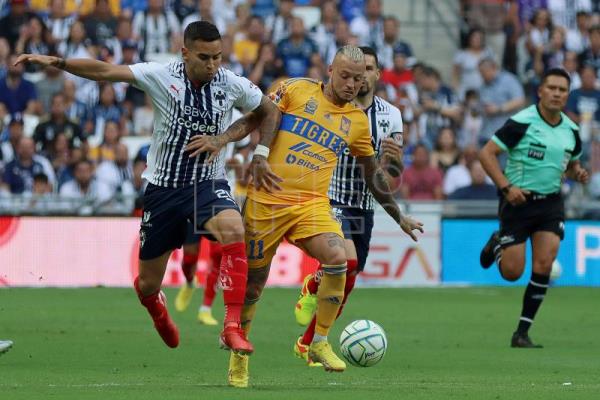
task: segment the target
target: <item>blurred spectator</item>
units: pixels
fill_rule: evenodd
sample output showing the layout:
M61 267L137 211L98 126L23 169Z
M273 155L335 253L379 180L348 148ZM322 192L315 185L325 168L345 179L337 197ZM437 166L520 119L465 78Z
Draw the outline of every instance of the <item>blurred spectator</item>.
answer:
M589 36L589 29L591 25L591 15L585 11L579 11L576 15L576 28L567 30L566 41L566 46L567 50L577 53L581 53L590 45Z
M486 173L478 160L476 160L471 163L469 168L471 179L470 185L465 187L459 188L448 196L448 200L496 200L498 196L497 188L493 185L486 182Z
M478 68L480 60L484 58L494 58L493 52L490 48L485 46L484 34L481 29L476 28L470 30L466 37L466 46L455 54L453 64L453 86L460 98L464 98L466 91L470 89L480 90L483 82Z
M589 31L589 35L590 45L584 52L579 55L579 66L588 65L592 65L596 70L597 76L600 71L600 25L593 25Z
M57 211L55 207L56 203L52 201L51 195L52 189L47 176L43 173L39 173L33 176L33 187L29 201L29 204L27 205L28 211L47 211L45 212Z
M52 55L56 52L50 32L40 17L36 15L31 17L27 23L23 25L18 39L15 45L15 52L18 54L28 53L29 54ZM33 64L27 64L25 67L25 71L29 73L39 72L43 69L41 66Z
M571 91L577 89L581 87L581 79L578 70L579 70L578 61L578 55L574 52L568 50L565 54L565 59L563 65L563 67L569 75L571 79L571 83L570 88Z
M64 82L63 91L65 102L65 106L67 118L77 124L82 124L88 117L88 111L86 105L82 102L76 99L75 95L76 93L76 86L74 81L67 79Z
M600 129L600 91L596 85L597 80L596 71L591 65L584 65L580 71L582 83L581 88L575 90L570 93L566 109L567 114L573 121L579 125L581 139L584 144L588 143L591 139L593 130Z
M257 59L260 47L264 40L265 36L265 29L264 24L261 18L256 16L251 16L248 20L247 27L244 32L240 32L234 37L233 50L237 60L240 62L245 71L249 71Z
M17 57L15 54L9 56L7 74L5 78L0 81L0 108L4 107L5 112L12 115L19 113L38 114L40 110L39 104L37 101L37 93L33 84L23 78L24 69L23 64L14 65ZM2 110L0 110L0 117L2 117Z
M345 20L349 23L356 18L363 15L363 11L365 7L365 0L339 0L338 2L340 11Z
M89 46L91 45L91 41L86 38L86 34L84 26L81 21L75 21L70 27L66 41L62 41L58 47L58 53L65 58L92 58Z
M85 16L83 20L85 32L92 44L96 46L101 46L114 37L116 32L117 20L110 7L108 0L95 0L95 7L93 11ZM83 11L81 15L85 15Z
M288 77L300 77L305 76L309 68L314 62L315 58L319 58L317 47L313 41L307 37L302 19L298 17L293 17L291 25L291 32L289 37L281 41L277 47L277 56L282 59L284 68Z
M51 184L54 185L56 178L50 162L45 157L35 154L35 146L34 141L30 138L22 137L18 143L15 159L5 165L4 170L3 181L11 193L15 194L30 193L33 188L33 178L35 174L43 173L48 177Z
M359 43L362 46L368 46L372 47L379 52L383 45L384 32L383 34L384 19L382 13L382 0L366 0L364 10L364 14L353 19L350 24L350 31L358 37Z
M63 184L73 179L75 167L78 162L82 160L86 159L83 149L79 148L75 148L68 151L68 160L64 164L63 153L56 152L57 156L53 161L53 165L54 165L57 176L58 185L58 189L62 188Z
M414 80L413 74L407 65L409 55L402 49L396 49L394 52L393 65L391 69L384 69L381 77L381 81L392 86L397 91L399 91L407 85L412 84Z
M38 81L35 85L39 100L44 111L45 110L49 110L50 108L52 98L55 94L63 92L64 88L65 80L63 71L54 67L46 67L43 71L42 79Z
M181 23L189 16L197 12L198 10L198 0L173 0L170 6L178 20ZM146 10L147 7L145 7L134 11L133 16L138 12L142 12ZM182 25L182 30L186 29ZM147 0L146 1L147 6Z
M445 127L440 130L433 150L430 157L431 166L439 168L444 173L451 167L457 164L460 155L460 151L456 139L455 133L450 127Z
M114 161L116 148L119 143L121 135L120 133L119 126L115 121L107 121L104 126L103 142L98 146L90 148L89 155L89 159L96 162L100 162L104 160Z
M431 67L427 67L424 71L421 86L421 92L419 96L421 111L419 118L419 130L421 134L421 140L431 148L432 148L440 130L445 127L451 126L454 121L459 121L461 117L461 109L451 89L441 82L441 77L438 71Z
M460 128L458 141L459 147L463 148L470 145L478 146L479 142L479 137L483 121L482 114L482 105L479 96L479 92L471 89L466 91L463 106L463 116L461 130Z
M590 12L592 8L592 0L548 0L548 8L552 15L552 19L555 24L569 29L575 28L576 24L576 18L577 12L582 11Z
M192 22L197 21L207 21L213 23L218 29L221 33L225 33L226 29L226 23L224 19L218 14L213 6L213 0L197 0L197 6L196 11L186 17L183 21L181 27L181 31L184 31L187 26Z
M23 130L24 132L23 120L19 117L12 117L8 125L8 140L0 143L0 164L6 164L14 159L17 149L18 144L24 135ZM0 167L0 172L2 169Z
M93 166L91 162L87 160L80 160L75 166L73 179L63 184L60 190L60 196L66 199L78 199L91 201L95 205L99 205L110 200L113 195L113 191L105 184L95 179L94 175Z
M276 79L284 75L283 64L281 60L276 57L276 50L274 45L270 43L264 43L260 50L258 59L248 77L253 82L264 92L266 93Z
M328 63L329 61L329 52L331 46L335 46L335 35L336 25L340 18L335 1L331 0L325 0L321 5L321 18L320 23L311 28L310 33L311 37L319 49L320 55L323 60Z
M10 0L10 13L4 17L0 19L0 37L6 39L12 49L14 49L22 28L27 24L29 20L34 14L28 10L27 1L25 0Z
M60 179L64 176L65 170L68 169L71 158L70 145L69 140L64 133L59 132L49 144L46 153L45 153L56 173L59 185L62 183Z
M413 52L411 46L406 42L399 40L400 21L394 16L386 16L383 20L383 39L379 48L377 49L379 61L383 68L390 69L394 67L394 58L395 54L400 52L406 55L407 59L407 65L410 66L414 64L415 60L413 56Z
M133 112L133 134L141 136L148 136L152 135L153 131L153 126L154 114L152 100L146 93L145 98L145 102L144 106L140 107L136 107Z
M170 53L172 49L171 45L172 41L177 41L180 33L180 25L174 13L169 9L165 10L164 4L164 0L148 0L148 7L147 11L141 11L135 14L133 21L133 31L135 36L141 43L141 51L142 59L147 60L149 56Z
M412 162L410 166L405 169L401 177L400 193L403 199L412 200L442 200L442 172L437 168L430 166L429 151L425 145L419 144L414 147L412 158Z
M542 8L535 11L531 21L531 27L527 36L526 46L531 56L535 56L536 52L543 52L545 47L549 42L551 33L554 29L550 14L548 10L544 8Z
M251 11L252 15L256 15L262 17L260 18L266 19L274 15L276 10L275 1L273 0L250 0L248 4L251 4Z
M70 148L81 146L85 140L85 138L79 125L68 119L66 112L65 96L61 93L53 95L52 99L49 118L37 126L34 132L33 138L39 151L49 152L51 146L58 134L63 134L67 140Z
M480 91L480 96L483 107L483 124L480 139L481 142L487 142L493 135L505 122L513 113L522 108L525 104L525 98L523 89L517 78L512 74L508 72L499 70L498 65L494 59L483 59L479 65L479 70L484 83Z
M233 52L233 40L231 35L227 34L222 37L222 47L221 66L230 70L235 73L240 75L244 74L244 70L242 64L238 60L236 56Z
M235 24L236 17L235 12L236 7L241 4L245 3L246 0L213 0L212 9L213 9L213 13L216 19L222 20L225 26L225 30L221 32L222 34L226 33L227 26L231 26Z
M465 147L460 156L457 164L449 168L443 178L443 194L447 196L460 188L465 187L471 184L471 176L469 171L469 167L478 157L478 147L474 145L470 145Z
M7 40L4 38L0 38L0 80L5 78L7 73L8 59L11 53L10 47Z
M565 34L563 28L555 28L551 34L549 43L543 47L537 48L535 55L534 54L533 66L536 76L535 80L533 81L537 86L546 70L553 68L562 68L566 56L565 39Z
M348 23L344 19L339 19L335 25L334 36L333 40L325 47L319 47L319 49L323 62L329 65L333 62L337 49L349 44L353 39L350 32Z
M478 28L483 30L486 42L495 55L498 60L502 59L504 55L504 50L506 42L506 36L504 30L504 26L507 15L506 0L461 0L465 9L465 15L467 23L470 28Z
M278 9L272 18L266 20L265 23L270 34L270 41L276 44L290 36L290 26L291 28L293 18L292 11L294 7L294 0L281 0L279 3Z
M133 178L133 164L128 158L128 147L120 143L115 146L115 160L105 160L100 163L96 170L96 176L97 180L110 187L113 192L125 195L134 195Z
M106 123L110 121L120 125L121 122L122 112L121 108L117 106L115 95L115 91L111 83L103 83L100 88L100 96L98 104L94 108L91 113L91 117L86 128L86 134L93 131L93 136L89 138L92 145L99 144L104 133Z
M65 8L65 0L49 0L49 13L44 18L44 22L48 29L55 43L60 43L67 40L70 30L70 28L76 19L76 15L69 15Z

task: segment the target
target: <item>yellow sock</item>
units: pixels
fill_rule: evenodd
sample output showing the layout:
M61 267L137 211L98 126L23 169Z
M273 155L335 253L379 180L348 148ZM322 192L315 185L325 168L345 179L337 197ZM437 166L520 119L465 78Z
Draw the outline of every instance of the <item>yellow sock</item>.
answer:
M331 327L336 319L338 311L341 305L343 299L346 276L346 264L341 265L322 265L323 275L317 293L318 303L316 315L316 319L315 334L323 336L327 336Z
M244 304L241 315L241 326L245 333L247 338L248 337L252 321L256 312L257 303L252 304Z

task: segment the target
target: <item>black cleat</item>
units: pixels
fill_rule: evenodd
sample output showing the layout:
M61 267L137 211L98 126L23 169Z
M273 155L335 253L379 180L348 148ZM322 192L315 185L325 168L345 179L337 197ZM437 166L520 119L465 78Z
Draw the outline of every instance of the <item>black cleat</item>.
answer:
M534 344L531 340L527 333L514 332L511 341L511 348L543 348L543 346L538 344Z
M488 269L494 262L496 257L496 253L500 248L499 235L499 231L494 231L489 239L483 248L480 254L480 263L483 268Z

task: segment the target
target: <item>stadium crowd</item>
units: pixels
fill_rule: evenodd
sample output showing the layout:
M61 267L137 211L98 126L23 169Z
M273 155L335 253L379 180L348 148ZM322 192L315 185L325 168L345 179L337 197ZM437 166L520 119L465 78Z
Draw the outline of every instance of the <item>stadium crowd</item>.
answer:
M152 128L152 100L132 85L90 82L51 67L42 71L34 66L13 66L16 56L22 53L57 55L67 58L93 58L116 64L130 64L142 61L168 62L179 57L183 30L193 20L213 21L223 35L222 65L254 82L266 93L279 78L305 76L324 81L336 48L347 44L368 45L377 50L382 72L377 94L396 105L403 113L406 169L401 177L392 181L398 198L413 200L470 199L496 199L496 191L477 160L477 151L510 116L535 100L540 77L548 68L563 67L572 77L572 87L566 113L580 125L585 152L583 162L593 173L591 186L584 190L566 182L564 192L600 198L600 41L600 0L460 0L463 21L462 42L453 59L452 80L444 81L439 69L414 53L411 44L402 39L399 17L384 14L381 0L7 0L0 0L0 203L10 200L24 212L52 207L68 212L78 200L85 199L89 206L113 204L112 210L127 213L140 206L133 201L144 192L142 176ZM243 154L232 158L230 165L243 163ZM66 200L61 203L43 201L50 197Z

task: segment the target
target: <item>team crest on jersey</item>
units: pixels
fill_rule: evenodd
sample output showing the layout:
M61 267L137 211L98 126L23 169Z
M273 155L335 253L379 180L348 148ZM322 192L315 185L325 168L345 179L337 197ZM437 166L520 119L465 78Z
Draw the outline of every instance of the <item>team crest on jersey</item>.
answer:
M342 116L340 127L340 131L346 135L348 135L350 130L351 124L351 123L350 119L344 116Z
M307 102L305 105L304 112L309 114L314 115L318 107L318 103L312 96Z
M223 90L217 89L214 94L214 98L215 100L221 107L224 106L225 101L227 97L225 93L226 92L221 91Z
M278 87L277 91L273 92L269 95L269 97L274 103L278 104L281 100L285 94L286 90L286 86L282 84Z
M389 129L390 124L389 121L385 120L379 120L378 123L379 130L380 128L385 135Z

